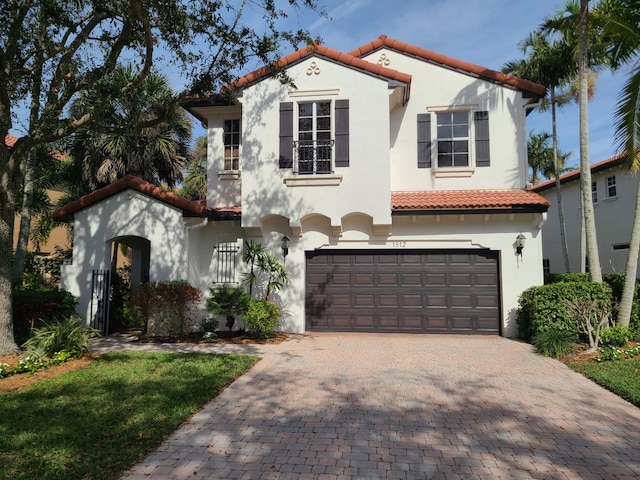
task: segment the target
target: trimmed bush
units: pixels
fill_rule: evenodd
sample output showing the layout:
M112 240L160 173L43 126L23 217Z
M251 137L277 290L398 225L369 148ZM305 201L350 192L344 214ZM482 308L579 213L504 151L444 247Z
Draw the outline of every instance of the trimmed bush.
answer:
M575 302L596 300L605 304L611 304L611 289L606 283L588 282L561 282L531 288L522 293L519 300L519 308L517 314L518 333L521 339L529 341L543 332L549 330L566 331L577 334L579 330L577 322L567 307L567 302Z
M130 299L131 307L135 309L144 321L143 336L157 337L184 338L199 328L200 321L198 317L198 304L201 298L201 291L184 281L170 281L168 282L157 282L141 285L136 293Z
M247 311L243 317L244 324L248 331L254 336L261 339L269 338L276 330L280 325L280 310L276 304L272 302L264 300L250 302Z
M631 332L629 327L621 325L615 325L604 330L600 334L600 339L603 346L622 347L626 345L631 338Z
M590 282L589 274L585 273L548 273L544 275L544 285L555 283L568 282Z

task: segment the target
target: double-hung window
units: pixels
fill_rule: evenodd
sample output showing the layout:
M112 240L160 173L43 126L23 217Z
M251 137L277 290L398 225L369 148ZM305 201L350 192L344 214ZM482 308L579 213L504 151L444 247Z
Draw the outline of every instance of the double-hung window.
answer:
M332 132L332 106L330 101L309 102L298 103L298 132L295 147L297 155L297 171L301 174L313 174L332 173L332 151L333 147Z
M239 170L240 133L240 120L224 120L224 130L223 134L224 142L224 170L231 171L235 171Z
M456 167L469 167L469 113L465 111L459 112L454 111L452 112L440 112L436 114L437 128L437 168Z
M614 176L610 176L606 178L607 188L607 198L612 198L617 196L616 177Z
M419 113L417 117L417 168L434 168L434 175L460 175L462 171L471 174L476 167L490 167L489 116L488 111L476 111L469 109L456 109L446 110L439 107L433 107L430 113Z
M594 203L594 204L598 202L598 198L597 183L594 181L593 180L591 187L592 199L592 203Z

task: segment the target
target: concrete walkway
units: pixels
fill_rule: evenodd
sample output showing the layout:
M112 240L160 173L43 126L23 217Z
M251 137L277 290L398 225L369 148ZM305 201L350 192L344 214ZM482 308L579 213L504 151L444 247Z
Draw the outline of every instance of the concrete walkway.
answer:
M263 359L123 477L127 480L150 479L359 479L503 478L568 479L640 479L640 410L565 367L561 362L535 355L529 345L499 337L365 334L314 334L295 336L282 344L269 346L161 345L131 343L115 336L99 340L96 352L119 349L226 352L230 351L261 355Z

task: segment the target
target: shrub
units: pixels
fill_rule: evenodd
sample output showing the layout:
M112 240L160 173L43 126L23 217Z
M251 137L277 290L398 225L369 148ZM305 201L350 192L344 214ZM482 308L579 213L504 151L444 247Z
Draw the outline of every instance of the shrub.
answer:
M53 357L56 353L64 350L80 352L90 352L90 339L99 334L97 331L81 324L81 319L75 315L58 321L45 321L42 326L34 329L32 336L23 344L23 348L28 351L39 355Z
M72 294L58 288L41 286L33 288L14 288L13 293L14 333L18 343L22 343L29 337L31 330L35 327L40 326L42 321L50 321L74 316L77 300Z
M601 342L605 346L621 347L625 346L631 337L631 333L629 327L621 325L615 325L602 331L600 335Z
M607 283L612 289L612 300L616 305L621 301L623 288L625 280L625 274L603 274L603 281ZM640 288L637 282L636 282L630 318L630 325L638 325L640 317ZM614 308L613 313L613 318L614 324L617 320L617 309Z
M250 302L247 311L243 317L243 321L248 331L254 336L261 339L265 339L270 337L280 325L280 310L276 304L272 302L264 300Z
M197 317L198 305L201 298L201 291L184 281L164 281L141 285L136 293L130 297L130 306L135 309L144 321L143 335L154 337L176 337L181 338L193 332L198 326L199 321Z
M231 332L235 322L235 316L244 314L247 310L250 300L250 296L246 293L242 287L234 287L225 285L221 285L215 288L211 286L210 291L210 296L207 300L206 308L212 315L223 315L226 319L226 325Z
M519 308L517 314L518 333L520 338L529 341L543 331L554 329L576 333L579 331L578 324L575 317L567 306L568 302L576 303L593 300L610 304L611 300L611 290L609 286L603 283L589 282L561 282L546 285L533 287L523 292L519 299Z
M544 275L544 284L562 283L571 282L589 282L589 274L585 273L577 273L548 273Z
M548 329L546 330L541 330L533 339L533 343L536 349L540 354L551 357L557 358L565 354L569 348L578 338L577 332L566 330Z

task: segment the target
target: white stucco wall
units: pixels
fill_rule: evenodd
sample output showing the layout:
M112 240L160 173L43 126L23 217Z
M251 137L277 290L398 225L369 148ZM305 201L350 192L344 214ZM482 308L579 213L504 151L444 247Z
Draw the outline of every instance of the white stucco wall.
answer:
M625 271L628 249L614 249L614 245L629 244L634 219L635 201L639 177L630 175L619 167L614 167L592 174L592 179L597 185L598 200L594 205L594 211L601 268L603 273L621 273ZM580 181L576 180L562 184L561 189L571 272L581 271L582 215L580 196ZM551 204L548 216L548 221L544 227L544 240L543 244L544 258L549 259L551 273L565 273L565 268L561 244L557 197L555 187L540 192ZM606 178L615 175L617 195L611 198L607 197Z
M396 191L491 189L515 189L524 188L526 180L526 159L525 112L522 94L514 89L426 62L389 49L381 49L364 58L373 63L383 62L386 67L412 74L411 98L405 108L394 110L391 115L391 190ZM435 111L451 107L462 108L472 111L487 110L489 114L491 167L477 167L471 175L462 174L446 178L436 176L436 168L416 168L417 139L416 114L432 112L432 164L436 165L436 130ZM470 141L471 157L474 157L474 127L470 124Z
M183 224L182 211L131 189L127 189L76 213L74 219L73 263L62 267L62 287L78 297L77 312L90 323L90 317L92 271L96 269L109 269L110 242L118 237L131 236L146 238L150 243L150 256L149 281L187 279L185 229Z

